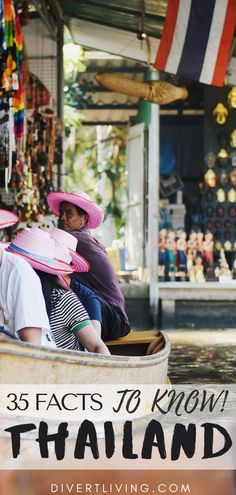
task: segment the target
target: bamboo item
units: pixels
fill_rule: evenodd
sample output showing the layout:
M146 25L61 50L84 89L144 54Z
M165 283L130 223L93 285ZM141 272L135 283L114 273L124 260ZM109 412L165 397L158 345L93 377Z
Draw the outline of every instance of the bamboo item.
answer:
M188 96L188 92L186 87L178 87L163 81L156 81L142 82L131 79L115 74L103 72L105 73L100 73L95 76L96 81L100 84L111 90L124 94L138 97L159 104L167 104L179 99L185 100Z

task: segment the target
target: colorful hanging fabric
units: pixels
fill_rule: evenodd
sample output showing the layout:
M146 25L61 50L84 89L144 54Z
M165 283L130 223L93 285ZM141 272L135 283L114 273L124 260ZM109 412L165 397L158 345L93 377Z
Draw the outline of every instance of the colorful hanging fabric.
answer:
M4 56L6 48L5 41L5 28L4 9L4 5L3 0L0 0L0 95L1 93L2 88L2 84L4 65Z
M19 138L23 136L24 128L24 90L23 67L23 39L19 16L16 5L15 8L15 37L16 55L16 59L18 78L18 89L13 96L13 106L14 122L14 126L15 138Z
M23 136L24 126L24 92L23 69L23 39L21 29L19 16L16 4L14 4L13 0L0 0L0 35L1 43L0 60L1 72L0 89L1 93L12 97L14 120L14 127L15 137L19 138Z
M162 36L154 65L159 70L178 75L207 84L218 86L223 86L224 82L233 42L234 31L236 26L236 0L169 0L168 4L167 13Z
M3 9L4 15L5 45L3 55L3 61L4 67L2 79L2 87L3 91L12 95L13 92L18 90L18 78L16 58L16 50L14 38L15 24L15 16L14 5L12 0L4 0L4 11Z

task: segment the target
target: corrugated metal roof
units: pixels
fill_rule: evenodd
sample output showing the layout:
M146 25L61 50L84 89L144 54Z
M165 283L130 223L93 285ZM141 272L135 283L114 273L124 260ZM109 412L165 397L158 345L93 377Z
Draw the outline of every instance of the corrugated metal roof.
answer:
M59 0L65 18L76 18L81 20L88 21L135 33L143 29L146 34L155 38L160 38L166 13L167 5L167 0L93 0Z
M147 63L153 63L163 28L168 0L71 0L58 0L63 13L64 20L67 24L74 40L74 42L90 48L106 51L113 54ZM139 36L140 33L144 33L148 36L148 40L140 41Z

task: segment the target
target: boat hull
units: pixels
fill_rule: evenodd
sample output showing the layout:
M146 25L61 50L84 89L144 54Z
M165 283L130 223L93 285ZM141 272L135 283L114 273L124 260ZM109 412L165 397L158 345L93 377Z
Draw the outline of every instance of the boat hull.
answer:
M127 383L128 384L165 384L167 379L168 358L170 351L170 344L167 337L159 332L162 339L162 348L155 353L150 355L115 355L106 356L97 354L54 349L38 347L23 343L0 341L0 379L2 384L14 383L17 384L35 384L39 383L52 384L84 384L88 383L107 384ZM123 344L124 354L131 352L131 346L127 344L124 337ZM151 341L150 336L147 340L147 347ZM153 332L153 338L158 334ZM116 352L113 346L112 353Z

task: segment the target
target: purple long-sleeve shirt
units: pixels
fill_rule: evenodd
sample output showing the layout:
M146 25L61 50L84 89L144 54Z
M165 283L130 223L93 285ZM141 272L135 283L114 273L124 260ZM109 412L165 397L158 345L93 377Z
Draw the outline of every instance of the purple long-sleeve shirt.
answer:
M83 229L71 232L78 240L77 247L77 252L89 262L90 266L90 271L85 273L80 273L74 274L75 278L89 287L100 297L112 305L118 307L124 316L124 324L126 328L130 329L129 321L125 311L125 305L124 298L121 291L113 268L108 257L104 246L95 239L87 228L83 228Z

